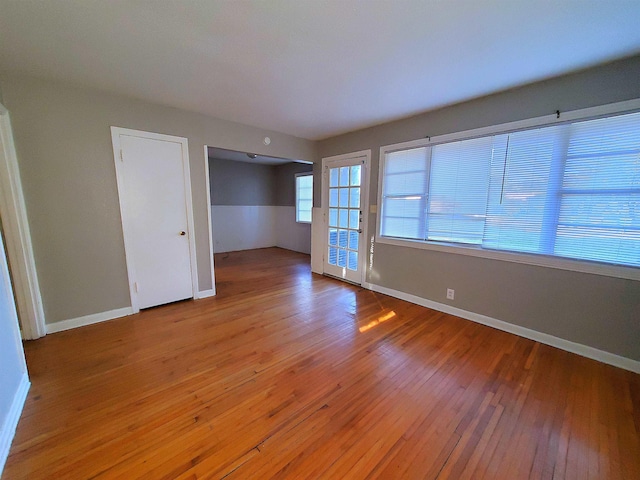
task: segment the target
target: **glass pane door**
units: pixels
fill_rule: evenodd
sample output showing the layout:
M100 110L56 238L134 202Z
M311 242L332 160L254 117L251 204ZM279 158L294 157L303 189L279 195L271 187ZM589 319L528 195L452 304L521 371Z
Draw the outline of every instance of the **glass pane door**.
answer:
M325 264L325 272L357 283L361 282L360 268L362 236L361 182L363 165L360 158L345 160L328 165L328 182L327 237Z

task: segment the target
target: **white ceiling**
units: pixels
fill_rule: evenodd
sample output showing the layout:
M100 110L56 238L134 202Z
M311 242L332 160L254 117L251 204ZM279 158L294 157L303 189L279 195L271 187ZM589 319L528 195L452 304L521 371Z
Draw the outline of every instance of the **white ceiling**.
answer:
M227 0L115 0L103 1L71 0L0 0L0 71L11 71L55 78L305 138L318 139L421 112L627 56L640 53L640 0Z

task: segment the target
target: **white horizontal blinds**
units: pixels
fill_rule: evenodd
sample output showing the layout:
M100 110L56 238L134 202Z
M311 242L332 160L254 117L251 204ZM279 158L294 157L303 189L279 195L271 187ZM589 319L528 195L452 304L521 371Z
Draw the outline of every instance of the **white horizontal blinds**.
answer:
M547 244L554 239L547 238L551 234L544 227L545 218L554 224L554 213L557 209L558 198L551 190L553 177L563 174L554 168L554 159L559 160L562 156L562 142L564 125L517 132L495 136L490 171L490 188L487 209L487 216L482 246L486 248L524 252L541 253L547 249Z
M381 232L383 236L423 240L425 239L426 204L428 189L429 165L429 148L423 147L387 153L384 160L384 176L382 194L381 225Z
M301 175L296 177L296 203L297 201L296 210L296 221L301 222L311 222L313 195L313 175Z
M640 266L640 113L624 115L575 123L572 125L561 192L555 253L561 256Z
M569 123L400 151L387 154L382 185L383 194L382 235L402 238L478 245L483 248L551 255L640 267L640 112L592 120Z
M489 174L493 143L493 137L485 137L437 145L432 148L427 228L428 240L476 244L482 243L489 185Z

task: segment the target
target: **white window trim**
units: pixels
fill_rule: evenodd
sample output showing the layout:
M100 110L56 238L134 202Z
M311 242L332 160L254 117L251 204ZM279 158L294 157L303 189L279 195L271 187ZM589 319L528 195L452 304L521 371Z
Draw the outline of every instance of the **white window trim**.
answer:
M633 280L640 280L640 268L617 265L545 255L493 250L468 245L386 237L381 235L381 208L377 208L377 224L375 238L377 243L421 249L531 265ZM504 133L579 120L591 119L603 116L640 111L640 99L632 100L555 114L502 124L405 142L380 147L378 178L378 206L382 206L382 192L385 156L387 153L406 149L432 146L438 144L495 134Z
M295 203L295 209L296 223L305 224L310 224L313 222L311 221L302 221L298 220L298 191L297 178L300 177L309 176L313 176L313 171L308 171L310 172L305 172L297 173L294 175Z

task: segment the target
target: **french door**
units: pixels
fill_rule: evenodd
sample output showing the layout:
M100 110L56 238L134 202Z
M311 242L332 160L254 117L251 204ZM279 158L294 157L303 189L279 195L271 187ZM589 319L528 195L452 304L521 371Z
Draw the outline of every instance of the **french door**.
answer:
M366 169L368 165L368 156L361 154L342 156L323 159L323 200L325 223L325 236L324 240L323 269L324 273L361 285L364 261L365 247L366 177Z

